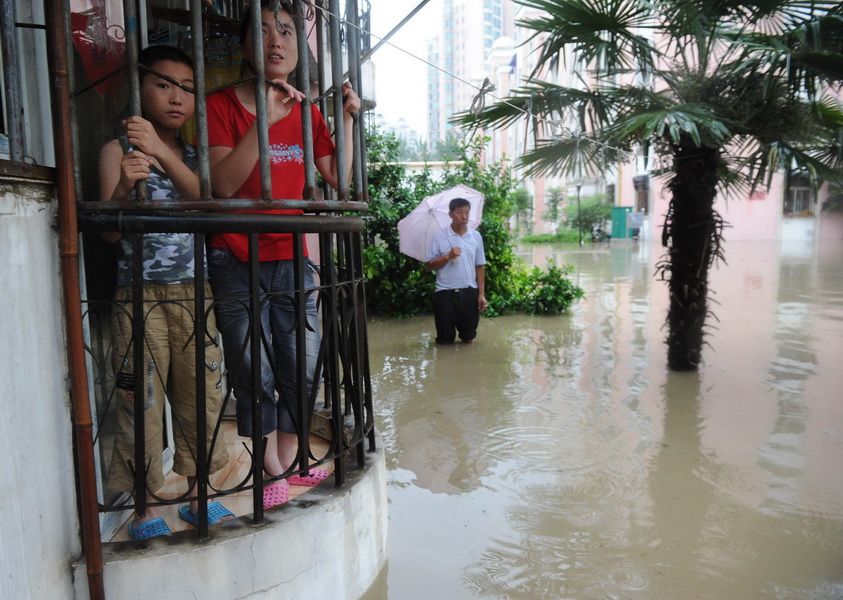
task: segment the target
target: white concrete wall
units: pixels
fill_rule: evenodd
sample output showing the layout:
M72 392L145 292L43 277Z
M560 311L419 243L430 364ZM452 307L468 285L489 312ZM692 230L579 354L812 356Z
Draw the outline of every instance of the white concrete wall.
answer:
M72 597L72 559L80 552L71 439L71 428L59 268L57 235L53 230L56 209L52 186L31 180L0 178L0 344L0 453L3 463L0 473L0 598L19 600L63 599Z
M212 527L212 538L200 545L192 535L169 536L142 542L122 542L104 545L104 579L106 598L123 600L319 600L357 600L371 586L385 563L387 534L387 501L385 460L382 450L374 454L366 453L367 466L364 470L349 469L349 478L344 488L336 489L329 481L277 510L267 512L265 525L255 528L248 517ZM84 562L75 564L76 600L88 600Z

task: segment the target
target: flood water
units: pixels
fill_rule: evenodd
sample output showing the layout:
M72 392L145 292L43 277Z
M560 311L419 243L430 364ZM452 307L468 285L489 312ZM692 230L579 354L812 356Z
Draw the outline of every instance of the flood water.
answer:
M435 346L432 316L408 320L372 320L369 330L377 424L386 450L390 500L388 564L365 600L540 599L732 600L766 598L804 600L843 598L843 244L732 242L726 246L727 262L712 272L716 320L699 374L667 372L663 325L667 304L666 286L652 277L660 247L622 241L594 248L534 247L525 250L525 258L541 265L548 256L577 267L574 275L588 295L567 315L559 317L510 316L482 320L475 345Z

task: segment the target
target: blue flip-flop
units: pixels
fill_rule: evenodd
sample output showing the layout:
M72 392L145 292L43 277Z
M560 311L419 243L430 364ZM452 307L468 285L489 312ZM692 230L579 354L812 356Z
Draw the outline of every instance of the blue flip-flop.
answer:
M129 523L128 530L129 537L134 540L144 540L171 534L171 530L163 519L159 517L142 523L138 523L134 521Z
M208 525L211 526L225 519L235 517L235 514L218 502L210 502L207 507L208 513ZM186 522L194 526L198 526L198 517L190 509L190 504L179 507L178 513L180 518Z

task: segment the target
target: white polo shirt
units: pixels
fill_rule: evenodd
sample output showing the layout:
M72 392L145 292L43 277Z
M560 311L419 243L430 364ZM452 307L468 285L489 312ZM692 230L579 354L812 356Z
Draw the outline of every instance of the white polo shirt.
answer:
M470 287L477 288L476 267L484 265L486 262L482 237L476 230L468 229L464 235L456 234L450 225L446 229L436 234L431 241L427 256L427 261L448 253L452 247L461 247L461 255L436 271L436 291Z

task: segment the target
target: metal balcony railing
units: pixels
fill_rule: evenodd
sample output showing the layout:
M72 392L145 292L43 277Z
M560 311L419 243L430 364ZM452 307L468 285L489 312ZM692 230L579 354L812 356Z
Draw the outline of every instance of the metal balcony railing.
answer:
M80 127L79 97L124 72L128 79L130 114L141 114L137 58L141 43L139 22L154 12L145 10L157 3L143 0L122 0L123 24L116 27L126 51L126 61L114 71L76 86L70 12L67 0L44 0L45 25L16 23L13 0L0 0L3 18L0 33L4 61L7 128L11 160L22 162L24 141L15 27L43 28L50 75L60 247L83 544L91 598L104 598L100 514L129 508L140 514L147 508L148 478L143 418L134 418L133 495L128 499L105 499L97 478L95 443L99 414L92 415L88 381L106 382L102 358L86 342L86 326L93 311L130 311L132 351L125 356L138 374L144 371L147 320L156 302L145 301L141 267L143 234L153 232L182 232L194 234L195 274L192 296L176 303L192 316L193 340L208 341L208 319L221 302L239 302L247 306L251 325L239 355L259 356L271 344L260 322L261 304L273 300L258 286L258 234L270 232L293 235L295 284L285 300L293 305L297 382L294 400L298 453L292 467L274 480L305 472L319 464L333 463L333 483L342 486L349 467L364 466L366 450L375 450L361 257L361 232L368 199L363 113L354 116L351 178L339 167L336 193L322 184L321 198L314 168L310 111L302 111L305 188L302 200L272 198L266 110L263 93L257 93L261 199L214 199L211 184L207 127L205 58L209 32L219 33L242 15L250 15L252 31L261 31L261 3L238 0L189 0L188 11L165 9L166 17L189 25L195 73L196 137L200 198L172 202L148 201L140 185L132 202L92 202L80 148L89 132ZM356 0L345 0L343 13L339 0L295 0L287 3L296 24L299 58L295 79L300 82L319 81L316 98L307 84L299 86L308 102L317 102L327 120L335 125L336 164L345 165L342 85L346 76L361 97L361 54L372 46L360 30L360 18L368 19L368 2L361 11ZM195 377L196 413L195 441L196 489L177 498L154 497L153 506L198 500L197 537L208 537L207 507L210 500L249 489L253 492L252 520L263 521L264 441L256 422L249 445L252 455L250 473L234 484L214 488L209 479L209 458L219 440L221 415L207 423L205 377ZM80 283L79 232L119 232L133 243L134 273L130 297L121 303L87 299ZM242 297L205 297L206 234L233 232L248 234L250 291ZM327 450L316 455L310 447L309 424L314 403L329 413L330 432ZM314 384L308 394L304 373L306 338L316 326L320 331ZM318 235L318 281L306 287L304 237L309 233ZM145 389L140 376L132 386L134 416L143 415ZM316 29L318 75L311 80L308 39L311 27ZM254 55L256 93L264 90L262 50L258 43ZM251 390L260 390L261 361L250 361ZM195 343L195 364L202 370L206 362L206 343ZM305 305L315 299L318 309L318 324L308 323ZM255 391L248 400L255 416L265 400ZM276 209L297 209L309 214L268 214ZM285 377L270 363L276 377Z
M366 329L365 294L361 260L363 220L357 213L366 207L362 203L312 202L307 208L320 211L318 215L235 214L215 211L182 210L162 212L159 207L111 206L101 202L82 202L79 206L79 226L82 231L119 231L132 240L134 273L130 301L83 302L83 314L124 312L131 321L131 341L117 360L131 362L133 373L145 373L153 364L155 379L166 383L168 375L150 360L147 322L162 302L145 299L141 262L143 233L157 232L193 233L195 265L205 262L205 234L236 231L249 234L250 293L246 295L205 297L206 276L201 268L195 269L192 298L181 301L164 300L192 318L193 334L195 353L196 426L193 432L197 487L195 496L184 495L173 498L156 498L151 507L183 503L195 498L199 501L197 537L207 537L207 501L251 489L253 493L253 521L263 521L263 488L271 482L333 462L333 482L340 487L346 479L347 459L351 455L359 468L365 465L365 447L375 450ZM253 424L250 451L252 458L250 475L228 488L216 488L210 484L209 465L221 438L219 433L227 406L234 401L230 373L221 373L225 386L222 406L212 424L207 423L206 395L216 390L206 390L207 347L219 341L208 334L207 319L219 304L234 303L249 307L249 337L235 351L250 367L251 390L261 391L262 363L247 356L273 355L269 333L262 328L261 313L268 303L291 302L295 312L296 363L298 370L294 417L299 452L294 466L279 477L268 477L264 470L264 441L258 421ZM142 515L148 507L146 497L157 491L149 486L148 454L156 449L145 448L144 413L149 397L143 377L136 377L132 388L134 407L134 494L109 503L102 497L96 508L101 512L132 510ZM258 233L290 232L294 240L294 291L283 294L262 292L259 280ZM306 358L309 323L306 312L309 297L317 300L319 344L313 385L309 396L303 371ZM114 398L118 381L106 373L108 359L90 349L95 381L106 380L104 411L96 417L100 424L119 409ZM328 450L315 455L309 444L313 406L329 414ZM305 233L318 233L318 282L307 288L304 273L311 263L302 250ZM266 399L253 392L250 413L258 419ZM273 378L276 382L290 376L270 360ZM303 202L271 202L275 208L301 206ZM210 203L224 209L226 201ZM236 207L248 203L235 200ZM214 431L210 440L205 432Z

